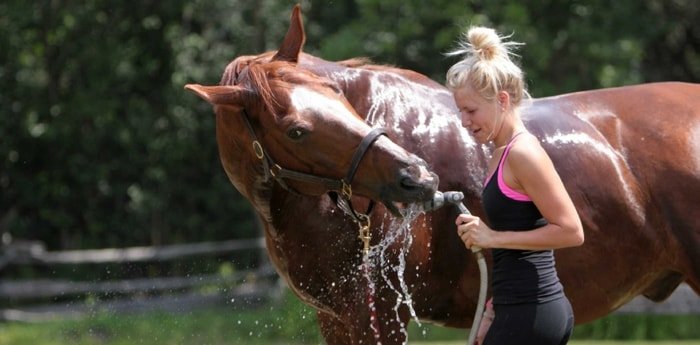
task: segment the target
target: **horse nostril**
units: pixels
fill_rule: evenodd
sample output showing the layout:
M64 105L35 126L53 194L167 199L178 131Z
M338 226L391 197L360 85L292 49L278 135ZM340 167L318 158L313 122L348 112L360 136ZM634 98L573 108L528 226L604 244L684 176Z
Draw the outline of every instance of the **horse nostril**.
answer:
M420 185L420 184L412 178L410 177L404 177L400 179L400 185L403 189L408 190L413 190L421 186Z
M399 183L402 188L406 190L414 190L420 188L425 188L425 184L430 184L434 179L432 174L423 174L423 170L420 166L416 165L412 165L401 170L399 176Z
M416 179L415 177L417 172L413 164L403 168L399 170L399 172L397 180L399 184L402 188L411 188L416 187Z

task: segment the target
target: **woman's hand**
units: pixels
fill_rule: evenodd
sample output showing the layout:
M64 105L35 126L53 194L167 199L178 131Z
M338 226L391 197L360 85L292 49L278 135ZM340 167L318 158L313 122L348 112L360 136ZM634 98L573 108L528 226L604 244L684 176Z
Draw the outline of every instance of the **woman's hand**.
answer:
M492 248L495 235L496 237L496 232L492 230L482 222L480 218L472 215L461 214L456 218L457 230L459 236L469 250L473 246L481 248Z

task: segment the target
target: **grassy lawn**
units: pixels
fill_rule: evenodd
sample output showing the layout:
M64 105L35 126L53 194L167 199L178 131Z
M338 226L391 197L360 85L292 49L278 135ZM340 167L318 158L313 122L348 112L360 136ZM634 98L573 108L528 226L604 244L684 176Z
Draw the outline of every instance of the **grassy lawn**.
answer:
M8 323L0 324L0 345L62 345L66 344L89 345L116 345L147 344L151 345L200 344L220 345L233 344L267 345L290 344L322 344L314 324L307 326L310 328L290 328L283 326L284 322L273 325L261 320L257 323L237 322L236 317L219 312L196 312L189 316L158 314L125 318L110 316L99 317L81 321L65 321L36 324ZM464 345L467 336L466 332L436 328L430 331L433 335L416 335L414 329L410 337L410 344L423 345ZM683 345L700 344L700 340L616 340L585 340L579 339L569 342L573 345ZM451 340L418 340L422 338L443 338L451 336Z
M568 345L695 345L700 344L700 340L678 341L679 340L667 341L643 341L639 340L635 341L634 340L628 341L618 341L596 340L571 340ZM411 344L418 345L464 345L466 341L452 341L448 342L417 342Z
M180 314L155 313L128 316L101 315L78 321L56 321L33 324L19 323L0 323L0 345L62 345L66 344L89 345L116 345L147 344L151 345L202 344L216 345L235 344L259 345L296 344L322 344L313 315L293 312L288 313L278 310L263 310L251 316L220 309ZM465 344L467 336L466 331L429 326L418 327L413 324L409 329L410 344L425 345L450 345ZM696 340L600 340L580 339L572 340L569 344L578 345L666 345L677 344L681 345L700 344L700 338ZM580 333L575 329L574 334Z
M81 320L68 320L33 323L6 322L0 324L0 345L127 345L137 344L160 345L200 344L215 345L235 344L258 345L323 344L317 325L314 311L303 305L296 298L289 296L277 303L251 310L239 310L229 305L214 309L177 313L154 312L143 314L129 314L97 313ZM613 315L589 324L576 326L571 344L576 345L663 345L678 344L683 345L700 344L700 315L670 316L635 315ZM427 345L454 345L466 343L467 330L443 328L425 324L420 327L412 322L408 329L410 344Z

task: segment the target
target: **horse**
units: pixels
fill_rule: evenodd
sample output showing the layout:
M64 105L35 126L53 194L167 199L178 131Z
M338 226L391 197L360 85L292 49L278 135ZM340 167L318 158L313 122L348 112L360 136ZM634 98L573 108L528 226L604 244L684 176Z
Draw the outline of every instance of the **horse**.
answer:
M477 144L461 124L451 92L438 83L414 71L374 64L358 58L333 63L303 52L305 36L299 5L293 9L289 29L277 51L237 57L226 67L219 86L189 85L185 87L213 105L216 116L216 137L222 167L235 188L248 199L263 222L268 254L278 273L301 300L316 309L320 331L328 344L399 344L407 342L406 326L413 320L460 328L471 326L479 288L476 262L457 236L454 221L458 211L448 206L431 212L416 212L412 205L428 200L437 191L462 191L465 205L477 216L485 216L479 199L492 146ZM683 281L700 294L700 122L700 84L664 82L587 91L536 99L523 106L522 116L528 130L542 141L578 211L587 237L582 247L555 250L557 270L579 325L603 317L639 295L660 303ZM393 230L404 225L403 232Z

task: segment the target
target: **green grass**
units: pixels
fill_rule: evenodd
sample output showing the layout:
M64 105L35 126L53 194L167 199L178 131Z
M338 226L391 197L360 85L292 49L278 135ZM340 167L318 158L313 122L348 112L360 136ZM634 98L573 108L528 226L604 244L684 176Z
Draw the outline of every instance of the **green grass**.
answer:
M595 340L573 340L568 343L570 345L696 345L700 344L700 340L688 340L682 341L677 340L667 341L643 341L639 340L621 341ZM462 340L463 341L437 342L421 342L411 343L411 345L464 345L466 341Z
M600 340L574 340L568 344L575 345L696 345L700 344L700 340L678 340L656 341L632 340L623 341L621 340L616 341Z
M101 313L79 320L51 321L33 324L11 322L7 323L0 323L0 345L56 345L61 344L98 345L147 344L151 345L200 344L222 345L227 344L275 344L280 339L285 343L313 344L322 342L316 325L315 312L291 296L287 296L279 303L252 310L238 310L232 306L181 313L154 312L142 314L125 314Z
M202 344L218 345L231 344L269 345L278 344L321 344L322 340L319 334L314 312L289 294L280 302L252 310L240 310L230 305L214 309L175 314L160 312L133 315L97 314L81 320L71 320L55 321L33 324L10 322L0 324L0 345L61 345L65 344L96 345L147 344L151 345ZM577 326L574 331L573 345L635 345L700 344L700 315L678 316L614 315L589 324ZM448 345L465 344L467 336L467 330L445 328L424 324L420 327L411 322L409 329L410 344L431 345ZM673 339L687 339L682 341Z

